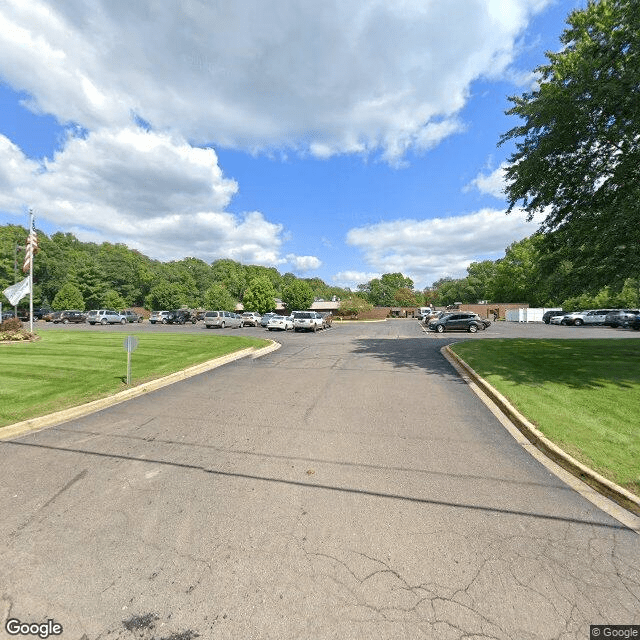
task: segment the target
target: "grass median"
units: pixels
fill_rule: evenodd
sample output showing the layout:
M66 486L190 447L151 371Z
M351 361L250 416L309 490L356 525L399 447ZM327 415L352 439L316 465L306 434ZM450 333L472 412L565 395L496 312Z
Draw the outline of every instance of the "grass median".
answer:
M609 479L640 496L640 428L638 421L640 414L640 339L601 340L537 340L513 339L468 341L451 346L452 350L503 395L547 437L575 458Z
M126 389L127 355L123 345L125 336L120 333L98 333L94 331L76 331L72 332L51 330L42 333L39 341L28 343L0 344L0 427L98 399ZM169 333L160 335L132 332L139 340L138 348L131 355L131 386L152 380L200 363L249 347L259 348L267 345L268 341L256 338Z

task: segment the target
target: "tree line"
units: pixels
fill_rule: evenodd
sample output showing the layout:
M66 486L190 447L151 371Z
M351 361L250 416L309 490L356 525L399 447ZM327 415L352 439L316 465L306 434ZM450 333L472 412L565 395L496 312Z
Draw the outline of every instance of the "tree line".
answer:
M276 298L282 299L289 308L308 308L315 299L329 299L349 295L349 290L329 286L319 278L299 278L291 273L280 274L276 268L257 265L244 265L231 259L222 259L209 263L193 257L167 262L154 260L122 244L80 242L73 234L58 232L49 236L38 230L38 252L34 261L34 305L56 309L78 309L143 307L148 309L199 308L233 310L240 301L248 308L264 313L274 308ZM0 226L0 291L22 278L23 250L28 230L18 225Z
M639 308L640 304L640 284L637 261L629 261L627 270L617 269L605 283L573 263L570 255L562 255L553 232L535 234L508 246L504 258L471 263L464 278L443 277L422 291L415 289L413 281L401 273L388 273L357 286L357 291L329 286L319 278L299 278L291 273L280 274L277 268L243 264L229 259L220 259L210 263L191 257L169 262L154 260L121 244L80 242L73 234L58 232L49 237L40 230L38 234L39 251L34 262L34 305L59 309L75 309L144 307L148 309L197 308L234 310L240 301L246 309L264 312L273 310L276 298L282 300L288 309L307 309L317 299L341 299L341 314L356 315L374 306L389 307L449 306L455 303L500 302L521 302L533 307L561 307L568 310L595 307ZM17 225L0 226L0 291L22 278L23 248L28 229Z

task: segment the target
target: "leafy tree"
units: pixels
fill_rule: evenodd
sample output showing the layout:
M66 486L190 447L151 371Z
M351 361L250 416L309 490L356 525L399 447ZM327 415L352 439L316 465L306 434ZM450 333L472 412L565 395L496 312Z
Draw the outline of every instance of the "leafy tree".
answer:
M490 298L492 302L526 302L533 306L539 306L542 301L540 297L540 288L538 280L538 248L542 240L539 234L511 244L507 249L505 257L496 263L493 283L489 286Z
M506 174L509 212L520 202L531 219L537 212L546 215L542 230L557 233L565 257L574 264L574 277L581 275L580 284L584 289L593 291L607 284L621 286L627 277L638 277L638 262L628 258L640 244L640 96L640 11L636 0L600 0L570 14L561 39L563 46L559 53L547 53L548 63L539 67L540 82L537 90L510 98L513 107L506 113L520 117L523 122L502 136L500 144L515 139L516 151L510 156Z
M81 260L77 260L78 263L72 274L73 280L76 285L81 292L86 305L90 309L95 309L100 308L105 304L104 300L109 288L102 271L99 267L97 263L88 256L83 255ZM113 308L108 305L107 308Z
M202 302L203 295L215 282L211 266L198 258L188 257L181 260L170 263L172 268L173 278L183 283L190 293L190 299L188 303L192 306L199 306Z
M267 276L259 276L252 280L244 294L243 301L244 308L247 310L256 311L261 314L267 313L275 308L275 289L273 284Z
M182 305L188 305L192 307L196 307L201 305L201 293L198 289L193 275L185 268L181 261L172 261L168 263L161 263L155 266L156 277L163 281L176 285L175 291L182 290Z
M394 295L394 299L395 305L403 307L409 307L418 306L418 301L416 296L414 292L410 289L406 287L401 288L397 289Z
M437 306L445 306L452 305L457 302L463 303L474 302L478 302L474 295L474 292L470 290L469 284L467 278L455 279L448 278L440 280L438 284L434 301Z
M211 264L212 277L213 281L224 285L230 294L236 299L241 298L247 285L247 280L244 267L238 262L228 259L220 259Z
M630 278L625 281L618 297L618 303L616 306L623 308L631 308L636 309L640 308L640 279L634 279Z
M204 299L204 305L207 309L214 310L234 311L237 303L236 299L234 298L223 284L219 283L215 283L205 292Z
M99 248L96 261L99 265L104 280L108 287L117 291L126 301L126 305L141 305L153 284L154 280L152 261L147 257L121 244L112 244L104 242Z
M266 277L271 283L275 292L281 290L281 280L282 278L279 272L273 267L266 267L258 265L249 265L244 267L245 274L247 282L249 283L256 278Z
M121 296L119 292L113 289L109 289L105 294L102 301L102 306L108 309L119 310L123 309L127 307L127 303L125 299Z
M282 299L287 309L291 311L296 310L305 310L311 307L314 300L314 294L312 288L307 282L300 280L296 280L284 288L282 294Z
M22 267L24 259L24 251L20 248L24 246L29 231L18 225L6 225L0 229L0 291L5 288L24 278Z
M340 315L347 316L353 316L358 317L358 315L372 309L373 305L362 297L351 295L341 301L339 308Z
M82 311L85 309L85 303L82 294L76 284L70 282L66 282L55 295L52 304L52 308L55 310L72 310L74 309Z
M491 297L491 286L496 276L496 261L486 260L481 262L474 262L469 265L467 269L468 276L467 277L469 293L472 299L471 302L477 302L481 300L489 300Z
M413 281L409 278L400 273L391 273L389 274L384 274L378 279L373 279L366 284L362 285L358 285L358 289L366 297L369 302L375 306L392 306L396 305L395 292L402 288L407 288L413 291Z
M145 300L145 305L147 309L154 310L167 310L179 308L185 304L188 297L188 292L182 284L173 282L161 281L151 289Z

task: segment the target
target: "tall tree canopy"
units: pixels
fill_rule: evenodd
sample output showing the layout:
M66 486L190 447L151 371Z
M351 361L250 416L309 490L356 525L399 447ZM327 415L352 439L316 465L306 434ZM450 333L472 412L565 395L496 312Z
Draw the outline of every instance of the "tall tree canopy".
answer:
M275 309L275 289L269 277L265 275L253 278L250 282L244 294L243 303L245 310L250 311L256 311L262 315Z
M548 63L539 67L540 80L537 90L510 98L513 106L507 113L521 118L523 122L502 136L500 144L515 139L517 149L510 157L506 172L509 212L520 202L530 217L539 212L546 214L542 229L557 234L564 256L585 267L592 288L607 283L618 284L639 271L638 261L630 258L640 244L640 11L637 0L600 0L570 14L560 42L564 45L559 53L547 53Z
M375 278L365 284L358 285L358 290L365 295L368 301L376 306L397 306L398 302L395 297L396 292L400 289L407 289L413 292L413 281L400 272L383 274L379 279Z
M311 307L314 300L313 290L307 282L299 280L295 280L288 285L284 287L282 294L282 299L288 311L301 310L305 310Z

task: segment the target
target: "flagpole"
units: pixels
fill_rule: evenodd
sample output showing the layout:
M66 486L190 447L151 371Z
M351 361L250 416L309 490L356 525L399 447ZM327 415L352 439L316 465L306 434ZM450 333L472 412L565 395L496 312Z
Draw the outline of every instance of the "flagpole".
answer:
M30 311L29 315L30 321L30 333L33 333L33 268L34 258L35 250L34 252L33 242L31 242L31 256L29 274L29 282L30 304ZM34 225L34 221L33 210L29 208L30 219L29 234L33 234Z

